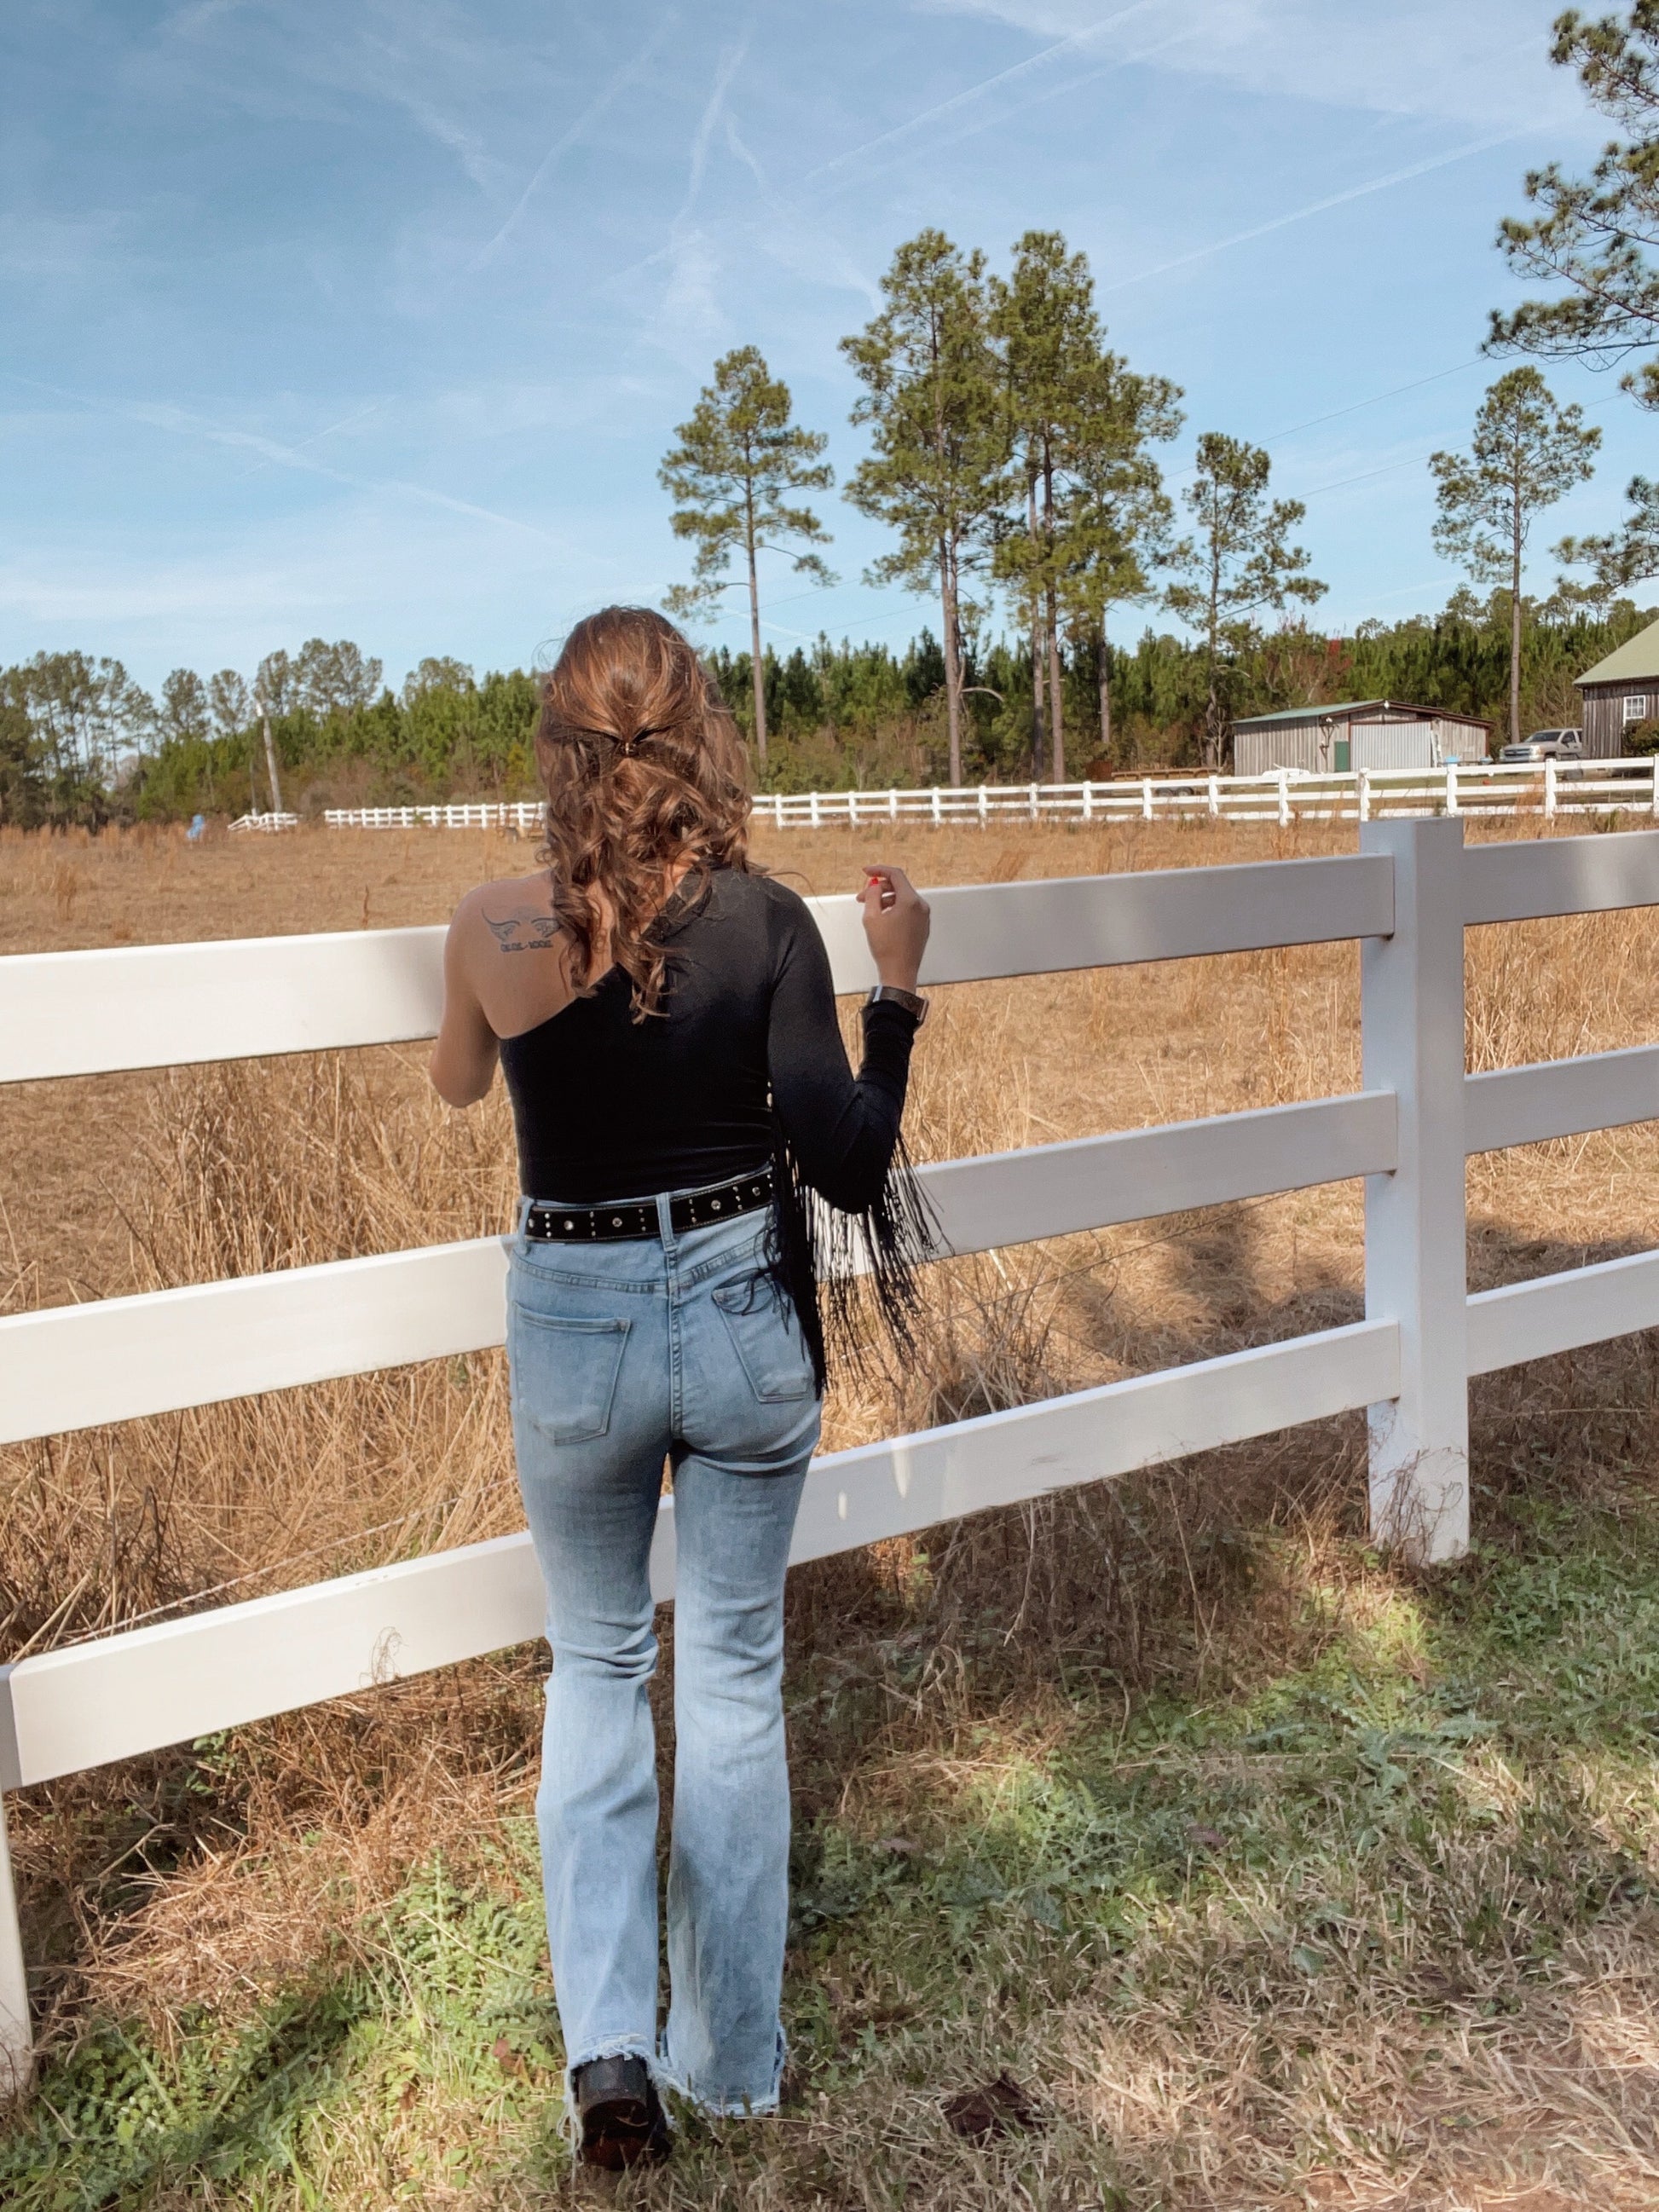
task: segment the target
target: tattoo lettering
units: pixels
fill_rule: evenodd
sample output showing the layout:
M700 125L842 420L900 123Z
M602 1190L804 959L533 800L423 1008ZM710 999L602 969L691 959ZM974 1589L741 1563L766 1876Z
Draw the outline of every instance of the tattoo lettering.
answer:
M528 909L520 909L500 921L484 915L484 919L503 954L558 949L560 925L556 917Z

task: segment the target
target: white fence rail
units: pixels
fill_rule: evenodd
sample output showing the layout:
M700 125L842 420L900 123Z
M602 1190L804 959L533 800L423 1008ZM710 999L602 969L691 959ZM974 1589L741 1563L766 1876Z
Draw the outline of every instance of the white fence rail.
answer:
M1368 823L1358 854L1301 861L947 890L932 893L936 923L923 979L929 985L1351 939L1362 940L1364 1088L1357 1094L932 1165L926 1180L950 1244L963 1253L1357 1176L1366 1179L1366 1319L1358 1323L819 1459L808 1482L792 1556L801 1561L1044 1492L1364 1407L1370 1416L1372 1515L1379 1535L1431 1559L1454 1556L1468 1541L1468 1376L1659 1323L1659 1253L1467 1296L1462 1170L1468 1153L1659 1116L1659 1045L1468 1077L1462 1061L1462 938L1465 926L1659 903L1659 832L1465 848L1459 820ZM504 1647L539 1632L543 1601L526 1537L500 1539L40 1654L0 1669L0 1790L18 1788ZM504 1336L504 1243L488 1238L0 1318L0 1442L26 1439L499 1344ZM440 931L420 929L0 958L0 1082L407 1040L433 1033L441 1000ZM22 2079L30 2066L27 1982L0 1820L0 2051ZM860 989L871 977L854 901L816 902L839 991ZM653 1558L653 1588L673 1593L673 1516L665 1502Z
M1550 820L1569 815L1632 814L1659 819L1659 757L1601 762L1522 763L1464 763L1429 769L1310 775L1291 769L1249 778L1197 774L1095 782L756 794L755 817L776 828L869 827L899 822L988 826L1013 822L1099 822L1211 818L1288 825L1297 821L1366 820L1458 813ZM518 802L329 810L322 818L331 827L368 829L453 828L512 830L521 836L539 834L544 815L538 803ZM233 828L287 826L295 817L252 817Z

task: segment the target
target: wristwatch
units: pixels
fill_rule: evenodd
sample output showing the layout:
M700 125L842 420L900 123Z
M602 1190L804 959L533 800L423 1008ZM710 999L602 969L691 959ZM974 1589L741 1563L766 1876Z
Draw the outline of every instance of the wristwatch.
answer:
M866 1005L873 1006L883 1001L893 1003L914 1017L919 1028L927 1018L929 1002L926 997L890 984L878 983L870 991Z

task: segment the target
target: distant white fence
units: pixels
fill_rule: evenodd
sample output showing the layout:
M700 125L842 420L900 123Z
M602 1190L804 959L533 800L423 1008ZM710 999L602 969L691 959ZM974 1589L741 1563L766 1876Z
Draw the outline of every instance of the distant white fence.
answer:
M1651 758L1606 763L1451 763L1432 769L1370 770L1317 775L1289 769L1256 777L1187 775L1094 782L756 794L755 817L778 828L869 827L900 822L983 826L1015 822L1095 822L1211 819L1290 824L1297 821L1367 820L1459 813L1553 819L1561 815L1635 813L1659 819L1659 763ZM522 836L539 833L545 817L539 802L328 810L322 818L331 827L379 830L428 827L513 830ZM233 829L288 826L295 817L245 817Z
M924 981L929 986L1356 939L1362 940L1362 1087L1358 1093L939 1164L922 1173L950 1246L965 1254L1350 1178L1366 1180L1364 1321L819 1458L807 1481L792 1556L798 1562L1362 1407L1368 1410L1371 1521L1379 1536L1429 1560L1455 1557L1468 1543L1468 1378L1659 1324L1659 1251L1468 1296L1463 1172L1468 1154L1659 1117L1659 1048L1652 1046L1468 1077L1463 1061L1463 938L1466 927L1659 904L1659 832L1465 846L1461 820L1367 823L1357 854L1301 860L937 890ZM26 1786L503 1648L541 1633L544 1598L523 1533L37 1654L0 1669L0 1790ZM0 1443L30 1439L500 1345L505 1335L506 1242L489 1237L0 1318ZM0 957L0 1083L405 1041L434 1034L441 998L441 927ZM0 1818L0 2053L23 2080L31 2067L27 1978ZM853 898L815 901L838 992L862 990L874 976ZM672 1498L661 1504L651 1577L660 1600L675 1586Z
M301 817L292 812L254 812L235 818L228 825L232 833L261 832L270 833L298 828Z
M422 806L386 807L325 811L323 819L329 827L379 830L427 827L512 830L521 836L538 834L545 823L545 807L541 802L492 802Z

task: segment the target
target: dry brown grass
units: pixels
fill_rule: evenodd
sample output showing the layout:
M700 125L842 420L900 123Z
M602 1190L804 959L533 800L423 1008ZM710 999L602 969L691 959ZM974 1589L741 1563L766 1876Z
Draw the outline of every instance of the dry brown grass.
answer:
M910 2039L921 2072L1019 2045L1066 2114L1018 2185L1045 2208L1103 2202L1083 2139L1133 2146L1153 2203L1577 2204L1654 2202L1625 2185L1659 2031L1659 1985L1641 1954L1595 1945L1500 2039L1420 2024L1416 1962L1378 1895L1379 1949L1340 1985L1304 1988L1273 1930L1243 1959L1235 1928L1187 1913L1147 1936L1170 1955L1133 2005L1087 1948L1055 1964L1010 1950L1006 1999L977 2023L939 2021ZM960 1526L797 1576L792 1622L798 1803L870 1838L994 1819L999 1790L1073 1741L1079 1698L1208 1697L1381 1635L1413 1587L1364 1553L1358 1428L1345 1422ZM263 1992L361 1937L366 1917L437 1850L461 1873L483 1866L496 1821L528 1802L540 1660L528 1652L240 1732L232 1747L161 1757L23 1795L13 1823L49 2037L66 2038L99 2006L143 2016L165 2039L186 2005ZM514 1191L507 1119L500 1100L453 1116L431 1098L416 1050L21 1087L0 1095L0 1310L345 1256L500 1228ZM242 1596L516 1526L499 1358L486 1354L54 1440L0 1455L0 1649L13 1656L215 1592ZM836 1397L826 1439L836 1445L1354 1318L1362 1297L1360 1192L1346 1185L987 1255L934 1271L925 1367ZM945 992L918 1058L912 1126L920 1157L948 1157L1352 1088L1358 1079L1358 956L1333 946ZM169 831L76 842L0 836L0 950L439 921L468 883L526 866L527 848L471 835L326 835L188 846ZM1658 922L1630 914L1472 933L1468 953L1470 1066L1480 1067L1633 1042L1659 1031ZM1656 1367L1644 1339L1479 1386L1475 1472L1484 1510L1512 1488L1614 1498L1655 1465ZM1659 1243L1654 1131L1647 1127L1471 1164L1471 1278L1475 1286ZM1349 832L1131 824L1106 830L902 831L879 848L933 883L1197 864L1341 849ZM699 2164L662 2202L859 2204L846 2164L864 2127L927 2204L1008 2202L1001 2166L922 2182L933 2140L881 2069L752 2172ZM850 889L867 840L829 832L763 839L763 855L805 890ZM1306 2156L1336 2114L1400 2146L1393 2166L1332 2138L1323 2180ZM1500 1840L1479 1827L1455 1876L1475 1894L1504 1880ZM883 2014L879 1978L831 2001L855 2033ZM1281 2053L1264 2060L1262 2003L1271 1991ZM1547 2178L1531 2195L1500 2193L1522 2170Z

